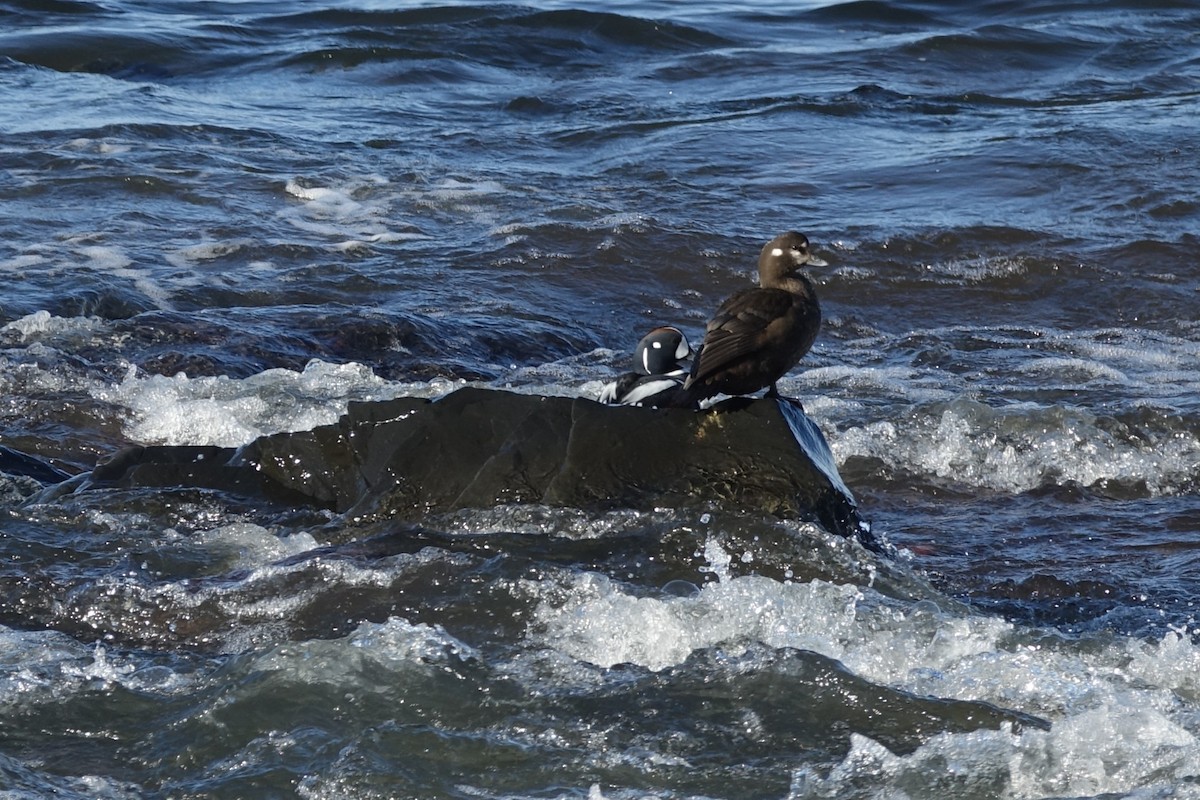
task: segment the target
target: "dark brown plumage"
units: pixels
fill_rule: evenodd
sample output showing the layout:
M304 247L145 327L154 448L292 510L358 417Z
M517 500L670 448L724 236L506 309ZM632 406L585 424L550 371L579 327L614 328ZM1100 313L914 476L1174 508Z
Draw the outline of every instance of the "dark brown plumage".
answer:
M824 266L825 262L811 255L807 236L789 231L773 239L761 251L758 266L760 286L736 293L723 302L707 325L704 339L690 374L673 405L688 406L720 393L731 395L748 394L768 386L771 397L777 394L776 384L810 349L820 328L821 314L813 284L800 270L805 265Z

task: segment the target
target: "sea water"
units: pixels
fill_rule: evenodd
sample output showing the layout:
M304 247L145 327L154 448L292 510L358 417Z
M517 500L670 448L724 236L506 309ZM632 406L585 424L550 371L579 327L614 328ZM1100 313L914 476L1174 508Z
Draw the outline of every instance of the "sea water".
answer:
M324 512L264 508L203 490L115 490L49 497L31 477L0 475L0 796L104 798L1149 798L1200 798L1200 510L1200 322L1198 101L1200 12L1189 3L922 2L409 4L19 0L0 4L0 443L77 474L125 444L240 445L262 435L334 422L351 401L441 396L466 384L565 396L594 395L651 326L674 323L694 339L721 298L752 283L758 248L779 231L803 229L828 267L813 270L826 321L813 352L781 384L822 428L864 515L895 551L881 557L810 524L724 511L595 512L507 506L430 517L424 537Z

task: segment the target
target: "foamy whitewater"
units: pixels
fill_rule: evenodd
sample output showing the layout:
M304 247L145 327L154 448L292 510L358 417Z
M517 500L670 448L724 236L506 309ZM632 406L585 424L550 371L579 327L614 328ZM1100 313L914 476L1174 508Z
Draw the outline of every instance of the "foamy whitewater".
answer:
M687 3L384 6L350 2L150 4L16 0L0 9L0 571L0 800L43 798L788 798L871 799L1200 798L1200 402L1196 32L1200 11L1181 3ZM334 424L352 403L445 396L465 386L588 398L629 365L636 340L656 324L676 324L696 343L721 298L752 284L759 247L787 229L804 230L827 267L812 270L825 320L815 348L780 384L820 427L884 555L807 522L722 508L589 511L516 504L424 515L416 526L192 488L75 489L97 462L130 445L241 447L263 436Z

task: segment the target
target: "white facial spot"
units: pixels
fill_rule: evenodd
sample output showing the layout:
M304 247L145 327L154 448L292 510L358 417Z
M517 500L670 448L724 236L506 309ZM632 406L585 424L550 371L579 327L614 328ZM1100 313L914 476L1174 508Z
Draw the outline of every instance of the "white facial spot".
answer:
M783 250L780 248L774 248L771 252L772 257L781 257L783 254Z
M652 343L652 346L656 349L660 349L663 347L662 346L661 342L657 342L657 341Z

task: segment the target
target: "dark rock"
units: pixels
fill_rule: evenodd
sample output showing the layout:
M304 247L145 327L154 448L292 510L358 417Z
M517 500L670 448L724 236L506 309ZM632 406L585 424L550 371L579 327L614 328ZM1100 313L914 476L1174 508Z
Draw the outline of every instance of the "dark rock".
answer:
M60 483L70 478L69 474L59 469L48 462L35 456L4 446L0 446L0 472L10 475L29 477L44 485Z
M1052 729L1049 720L984 702L919 695L873 682L852 672L842 662L812 651L752 645L740 656L716 649L695 651L687 663L654 673L635 667L624 667L629 677L619 688L566 700L566 713L633 738L645 733L639 727L669 720L673 730L690 731L698 727L722 730L731 746L746 736L745 717L729 717L730 706L754 715L758 735L798 752L813 751L858 732L901 756L911 754L932 737L944 733L965 733L983 729L1000 730L1010 726L1014 733ZM620 691L623 704L614 703L614 692ZM630 703L641 713L631 713ZM624 722L611 719L618 714Z
M169 487L208 488L245 496L257 496L272 502L291 505L313 504L314 497L265 477L252 466L234 462L235 450L211 446L133 446L123 449L100 463L81 483L82 488L112 487L116 488Z
M595 510L621 508L688 507L733 509L815 521L834 534L855 537L871 549L879 549L842 480L823 436L796 401L735 399L708 411L605 406L585 398L544 397L468 387L434 401L412 398L353 404L337 423L309 431L268 435L236 451L221 448L153 447L128 449L97 466L85 486L201 486L288 503L308 503L357 516L383 515L416 520L429 513L513 503L530 503Z

